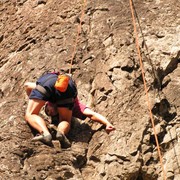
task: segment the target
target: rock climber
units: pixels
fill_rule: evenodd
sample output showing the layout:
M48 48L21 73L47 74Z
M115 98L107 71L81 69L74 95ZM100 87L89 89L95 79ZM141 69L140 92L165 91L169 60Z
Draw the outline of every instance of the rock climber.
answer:
M51 73L47 73L39 78L36 83L30 82L26 82L24 86L27 94L29 96L29 100L25 116L26 121L35 129L41 134L38 136L33 138L34 141L39 140L47 144L51 144L52 136L49 131L43 118L38 115L42 107L45 105L45 111L47 115L52 116L58 115L59 123L58 121L56 138L60 141L62 148L67 148L71 146L71 144L66 136L70 129L71 120L72 116L76 117L80 119L84 119L88 117L94 121L101 123L106 125L106 130L108 133L116 129L104 116L103 116L93 111L89 108L81 103L79 101L77 97L77 90L71 79L68 84L68 87L66 91L62 93L57 90L54 86L59 75Z

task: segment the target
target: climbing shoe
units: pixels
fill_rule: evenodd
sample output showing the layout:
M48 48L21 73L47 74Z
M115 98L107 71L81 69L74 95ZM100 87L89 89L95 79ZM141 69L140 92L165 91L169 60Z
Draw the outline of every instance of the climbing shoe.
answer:
M32 140L33 142L40 141L48 145L51 145L52 141L51 143L52 139L52 138L51 134L46 135L42 134L40 135L35 136Z
M58 139L61 145L61 148L67 148L71 147L71 143L70 142L65 135L64 136L61 132L57 131L56 137L57 141Z

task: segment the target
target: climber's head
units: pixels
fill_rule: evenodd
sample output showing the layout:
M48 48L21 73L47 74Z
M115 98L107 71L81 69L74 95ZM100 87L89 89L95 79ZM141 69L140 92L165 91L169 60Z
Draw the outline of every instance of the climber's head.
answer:
M56 105L50 102L46 102L45 107L45 112L47 116L54 116L58 114L57 107Z

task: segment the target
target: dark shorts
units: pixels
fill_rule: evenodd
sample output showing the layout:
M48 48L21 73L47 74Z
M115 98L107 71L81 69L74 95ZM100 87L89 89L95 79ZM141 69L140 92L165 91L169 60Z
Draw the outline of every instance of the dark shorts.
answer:
M48 98L41 93L36 89L33 89L31 92L30 97L29 95L29 99L37 99L41 100L48 101Z

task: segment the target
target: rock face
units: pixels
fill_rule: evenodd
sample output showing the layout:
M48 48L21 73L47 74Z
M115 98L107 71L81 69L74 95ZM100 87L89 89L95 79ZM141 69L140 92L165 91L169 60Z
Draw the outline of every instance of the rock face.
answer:
M145 77L148 89L148 95L155 126L155 132L152 127L142 77L141 70L135 44L135 39L129 2L116 0L77 1L45 0L0 0L0 17L1 21L0 30L0 72L1 76L0 99L0 148L1 152L0 179L25 180L23 179L50 180L70 179L75 180L92 180L114 180L118 179L127 180L160 180L166 178L170 180L180 180L180 149L179 145L180 139L180 102L179 98L180 90L180 10L179 0L154 0L134 0L134 6L137 17L136 25L138 30L139 45L141 50ZM87 120L83 121L75 120L69 135L72 145L70 150L62 150L59 146L58 142L54 141L54 148L45 145L40 142L30 142L33 135L31 130L24 120L24 115L28 100L22 85L27 81L34 81L45 71L53 68L57 70L64 69L67 73L73 57L72 73L77 84L81 101L89 105L93 109L107 117L116 127L116 131L107 134L101 125ZM159 158L154 133L157 135L162 157L165 176ZM78 30L80 35L76 40ZM81 31L76 29L81 26Z

